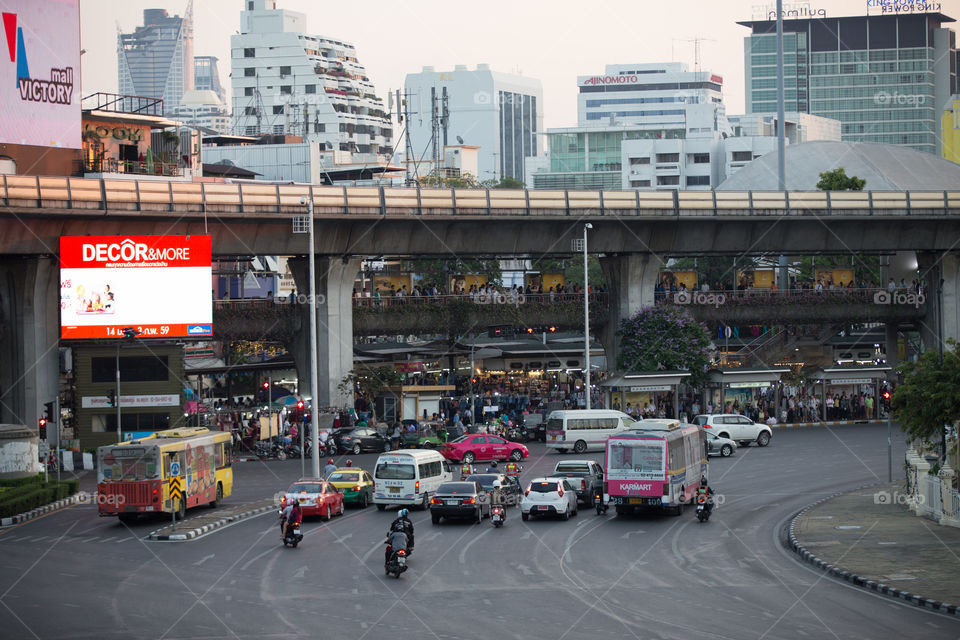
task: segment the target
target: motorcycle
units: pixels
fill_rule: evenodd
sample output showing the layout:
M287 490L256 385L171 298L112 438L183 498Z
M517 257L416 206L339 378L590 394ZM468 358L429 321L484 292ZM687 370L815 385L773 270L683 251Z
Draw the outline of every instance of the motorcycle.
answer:
M594 496L594 506L595 506L597 515L601 515L607 513L608 505L603 502L603 496L601 492L597 491Z
M407 555L406 551L402 549L394 553L392 551L392 546L388 543L389 560L385 563L385 572L388 576L393 575L394 578L398 579L401 573L405 572L407 569Z
M710 516L710 508L708 502L708 498L705 496L698 496L697 501L696 515L699 522L707 522Z
M295 548L303 540L303 536L301 532L300 525L296 524L288 528L283 540L283 544L285 547L289 546ZM281 529L283 532L283 516L281 511Z
M496 528L502 527L505 522L505 512L503 506L499 505L493 505L491 509L490 518L491 524Z

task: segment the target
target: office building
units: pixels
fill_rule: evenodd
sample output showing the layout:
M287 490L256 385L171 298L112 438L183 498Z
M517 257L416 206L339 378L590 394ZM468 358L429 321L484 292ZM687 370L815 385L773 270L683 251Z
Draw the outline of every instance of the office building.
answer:
M184 17L168 15L165 9L144 9L144 25L137 27L133 33L119 34L117 47L118 57L118 81L120 94L164 99L164 115L172 115L179 105L182 95L193 88L193 74L194 68L193 47L192 0L187 5Z
M895 144L940 155L941 116L951 94L957 93L955 32L943 26L955 20L940 13L891 13L871 16L784 20L784 79L786 110L814 114L841 121L843 141ZM776 20L738 22L752 31L745 39L746 113L777 111Z
M218 65L218 58L214 56L194 56L194 89L202 91L207 90L213 91L216 95L220 103L224 105L228 105L228 99L226 89L221 83Z
M389 113L359 61L355 47L338 39L308 34L305 14L278 8L275 0L245 0L240 34L231 36L232 112L235 134L253 136L266 134L299 136L308 142L318 144L321 151L345 151L375 159L379 156L391 157L393 152L393 133Z
M185 92L178 107L172 115L175 119L190 127L199 129L208 134L214 133L225 134L231 133L232 125L230 113L213 90L193 90Z
M507 176L520 180L524 179L526 157L538 155L538 135L543 129L543 102L541 81L529 77L492 71L487 64L479 64L474 70L457 64L452 71L435 71L433 67L424 67L421 72L407 75L405 81L406 102L412 157L407 160L416 165L423 162L433 164L436 155L438 165L443 163L443 148L458 144L478 147L478 180L483 181ZM437 109L437 128L433 126L432 112Z
M686 155L686 141L699 140L688 152L702 160L702 153L709 153L717 141L732 134L722 97L722 77L708 71L690 71L685 63L608 64L603 75L578 77L578 127L548 129L549 157L528 161L527 185L534 188L609 189L629 188L631 180L625 177L623 149L632 145L640 158L647 149L647 158L658 153ZM658 182L665 187L677 188L686 176L676 173ZM703 181L703 167L696 167L697 183ZM656 188L658 181L652 177L649 187ZM649 151L658 145L664 145L662 151ZM644 145L633 141L648 141Z

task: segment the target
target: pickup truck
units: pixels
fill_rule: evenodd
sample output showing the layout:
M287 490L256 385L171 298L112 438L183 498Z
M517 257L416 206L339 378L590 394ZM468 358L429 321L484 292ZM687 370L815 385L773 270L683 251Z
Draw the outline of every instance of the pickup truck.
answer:
M594 496L598 491L602 491L603 481L603 470L599 464L590 460L571 459L558 461L551 477L563 477L568 478L570 483L577 491L578 502L587 506L592 506Z

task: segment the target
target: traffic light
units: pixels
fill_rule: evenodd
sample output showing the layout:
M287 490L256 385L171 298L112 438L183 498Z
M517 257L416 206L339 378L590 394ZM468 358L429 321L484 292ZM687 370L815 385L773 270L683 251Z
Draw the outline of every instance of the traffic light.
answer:
M141 332L131 327L121 329L121 331L126 338L133 338L140 334Z
M107 394L106 397L108 401L108 405L111 407L117 407L116 393L114 389L110 389Z
M38 421L38 425L39 437L40 440L47 440L47 433L46 428L47 420L41 417Z
M55 402L50 402L45 403L44 418L47 423L56 423L55 410Z
M298 400L297 404L296 405L298 411L302 411L304 407L304 403L302 400Z
M268 389L269 387L269 382L264 381L262 385L264 389Z
M527 327L525 330L527 334L531 335L535 333L535 329L532 327Z
M890 392L889 391L885 391L882 393L882 397L886 400L889 400L891 396Z

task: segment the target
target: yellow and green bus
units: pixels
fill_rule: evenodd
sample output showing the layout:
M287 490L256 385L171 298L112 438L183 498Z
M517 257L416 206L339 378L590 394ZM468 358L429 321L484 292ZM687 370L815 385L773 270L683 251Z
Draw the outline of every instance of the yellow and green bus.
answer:
M144 513L167 513L183 519L187 508L205 504L215 507L232 492L232 473L230 453L231 436L229 432L211 431L205 428L183 428L157 432L146 437L117 444L103 446L98 449L98 508L100 516L119 516L121 520L131 520Z

